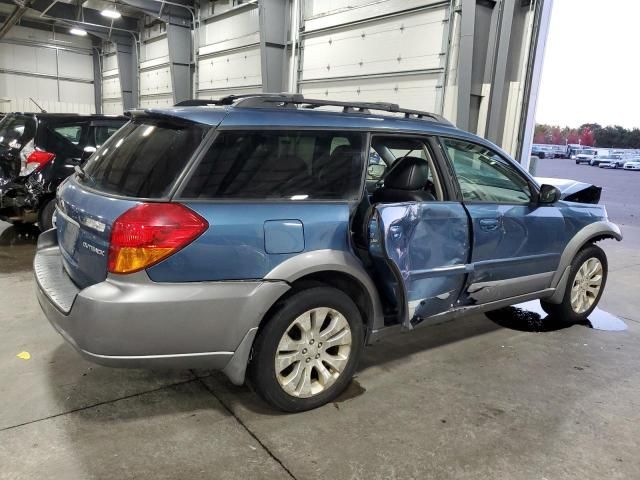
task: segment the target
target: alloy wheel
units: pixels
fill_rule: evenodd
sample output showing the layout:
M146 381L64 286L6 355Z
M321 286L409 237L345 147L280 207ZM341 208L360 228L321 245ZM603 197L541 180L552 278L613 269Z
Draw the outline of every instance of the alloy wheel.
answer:
M578 270L573 282L570 299L572 308L575 313L580 314L589 310L593 305L597 299L602 286L603 274L603 268L602 264L598 258L592 257L584 262Z
M347 366L351 352L352 338L350 326L344 315L333 308L322 307L308 310L294 320L286 330L279 342L275 359L275 371L278 382L284 391L293 397L306 398L319 394L332 386Z

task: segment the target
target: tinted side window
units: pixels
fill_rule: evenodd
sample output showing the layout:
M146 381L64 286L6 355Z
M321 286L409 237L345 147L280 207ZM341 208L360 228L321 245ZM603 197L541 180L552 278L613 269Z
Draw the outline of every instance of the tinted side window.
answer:
M93 146L99 147L107 141L121 126L94 126L95 145Z
M55 132L71 142L77 146L80 141L82 130L82 125L65 125L67 126L54 127L53 130Z
M53 152L59 155L75 157L80 156L82 151L81 144L86 141L88 130L88 122L85 121L81 122L60 124L49 119L45 120L41 120L41 125L38 132L37 145L42 149Z
M483 146L463 141L448 139L442 139L455 171L465 201L496 203L529 203L531 199L531 192L527 180L513 165L496 153Z
M181 196L187 198L291 199L295 200L318 199L353 199L358 197L363 167L363 135L358 133L318 132L251 131L247 132L221 132L187 184Z
M166 196L169 192L170 188L202 140L206 131L205 127L197 124L151 119L141 119L130 123L121 129L97 150L87 163L85 170L88 175L82 182L103 191L134 197L156 198Z

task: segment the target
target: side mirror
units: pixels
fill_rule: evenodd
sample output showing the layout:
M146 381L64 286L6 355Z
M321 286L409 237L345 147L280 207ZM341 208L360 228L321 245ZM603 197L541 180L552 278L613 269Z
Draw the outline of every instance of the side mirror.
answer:
M538 198L538 204L552 204L560 200L561 194L560 190L554 186L546 184L541 186L540 191Z
M81 159L84 162L86 160L97 150L96 147L91 146L88 146L84 147Z
M378 180L382 178L384 174L386 169L385 165L379 164L371 164L370 166L369 164L367 171L368 177L372 180Z

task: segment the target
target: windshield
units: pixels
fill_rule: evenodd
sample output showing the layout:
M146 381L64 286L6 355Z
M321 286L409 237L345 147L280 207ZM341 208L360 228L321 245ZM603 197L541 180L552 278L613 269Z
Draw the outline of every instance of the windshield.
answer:
M35 136L36 126L35 118L19 115L7 115L0 123L0 145L19 150Z
M139 198L160 198L166 196L175 181L202 140L207 130L204 126L198 124L148 118L139 118L124 126L92 155L84 168L86 176L78 178L80 182L101 191Z

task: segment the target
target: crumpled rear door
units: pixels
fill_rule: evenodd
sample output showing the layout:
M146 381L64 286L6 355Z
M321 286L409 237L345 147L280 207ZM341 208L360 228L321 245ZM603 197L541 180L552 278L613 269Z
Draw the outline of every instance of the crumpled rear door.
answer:
M470 239L467 213L459 202L410 202L409 203L376 205L369 226L369 248L384 295L397 305L401 320L405 327L412 328L428 318L454 308L465 282L470 250Z

